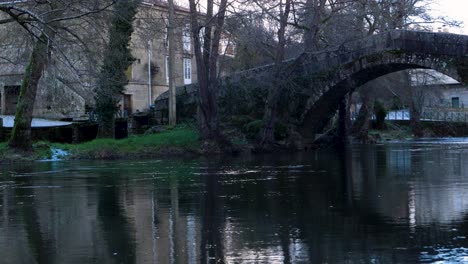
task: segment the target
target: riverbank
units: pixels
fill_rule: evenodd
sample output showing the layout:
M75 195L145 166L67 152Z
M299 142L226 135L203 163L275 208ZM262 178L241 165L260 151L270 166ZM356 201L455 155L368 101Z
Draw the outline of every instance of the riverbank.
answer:
M99 139L77 144L66 144L43 142L44 141L33 143L33 151L28 153L14 152L9 150L6 143L0 143L0 163L4 163L41 160L103 160L136 159L168 158L175 157L198 157L206 154L207 147L199 140L199 134L197 129L192 125L184 124L174 127L159 127L155 129L151 129L144 135L134 135L124 139ZM388 123L386 129L382 130L373 129L369 131L369 139L366 143L383 143L393 141L404 141L414 138L410 128L407 124L399 125L392 123ZM235 129L224 131L239 150L251 152L252 148L244 134ZM426 127L425 134L428 137L452 137L455 135L445 134L441 135ZM287 152L292 150L282 146L277 149ZM328 147L334 144L337 139L332 141L324 143ZM363 143L356 139L351 141L357 144ZM322 146L318 142L317 147ZM452 128L447 131L454 131Z
M460 138L468 136L468 123L460 122L450 122L428 121L421 122L422 130L422 138ZM371 142L377 142L382 143L390 141L397 141L417 138L412 131L410 121L408 120L404 120L402 121L386 122L386 129L376 129L374 124L373 129L369 130L368 134Z
M151 134L143 135L138 135L119 140L113 139L100 139L78 144L63 144L43 142L38 142L34 144L32 153L16 153L8 149L6 143L0 143L0 160L4 162L26 161L37 160L55 160L59 159L74 160L79 159L96 160L134 159L143 158L152 158L174 156L197 156L202 154L198 131L194 128L190 126L179 126L174 128L166 127Z

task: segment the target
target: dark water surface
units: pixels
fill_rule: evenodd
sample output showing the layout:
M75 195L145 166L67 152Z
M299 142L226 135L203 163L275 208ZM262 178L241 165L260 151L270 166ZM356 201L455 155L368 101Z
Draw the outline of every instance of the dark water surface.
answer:
M461 263L468 262L468 146L467 141L422 141L417 143L380 146L358 146L347 152L326 151L303 153L299 155L277 155L218 159L92 162L41 162L4 166L0 170L0 263L238 263Z

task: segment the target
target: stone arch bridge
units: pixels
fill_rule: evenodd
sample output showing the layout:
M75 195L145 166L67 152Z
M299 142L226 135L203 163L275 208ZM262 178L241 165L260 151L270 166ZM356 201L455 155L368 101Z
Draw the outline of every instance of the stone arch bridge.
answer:
M313 138L318 128L327 122L336 111L346 95L367 82L390 73L408 69L432 69L449 76L460 82L468 81L468 36L444 33L435 33L412 31L394 30L346 43L328 50L311 53L303 53L299 57L285 61L282 66L283 82L288 89L293 89L297 91L292 95L293 101L302 101L296 105L296 122L298 129L304 138ZM221 79L220 97L228 93L235 93L244 89L266 89L270 82L273 65L264 66L236 73ZM189 86L179 87L177 91L179 101L186 103L194 102L197 89L195 84ZM157 111L167 109L168 96L166 92L156 99L155 103Z

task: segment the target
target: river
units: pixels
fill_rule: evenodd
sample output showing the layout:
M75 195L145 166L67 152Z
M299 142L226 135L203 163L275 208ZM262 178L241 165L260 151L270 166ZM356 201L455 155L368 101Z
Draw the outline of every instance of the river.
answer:
M1 166L0 174L0 263L251 263L462 263L468 260L468 140L441 140L369 146L355 146L346 151L323 150L298 154L179 160L85 162L81 161L37 162Z

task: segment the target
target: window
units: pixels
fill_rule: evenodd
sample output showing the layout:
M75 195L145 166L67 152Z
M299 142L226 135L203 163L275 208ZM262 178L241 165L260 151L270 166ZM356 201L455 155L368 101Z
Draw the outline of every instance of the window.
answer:
M168 48L169 44L169 36L168 33L169 35L168 25L169 27L168 19L166 18L164 18L164 47L167 48Z
M183 62L184 68L184 84L190 84L192 83L191 76L191 59L189 58L184 58L184 64Z
M452 97L452 108L460 108L460 106L459 97Z
M204 27L200 29L199 33L200 45L201 51L203 54L203 49L205 33L205 27Z
M131 81L133 78L133 65L130 65L125 72L125 73L127 80Z
M166 83L169 84L169 56L166 56L165 63L166 79Z
M164 33L164 47L167 48L168 48L169 44L168 28L166 25Z
M190 52L191 46L191 42L190 35L191 37L190 30L190 24L187 24L183 29L183 50L186 52Z
M13 85L11 86L4 86L4 93L3 95L4 103L2 111L2 114L7 115L14 115L16 111L16 109L21 87L17 85Z

